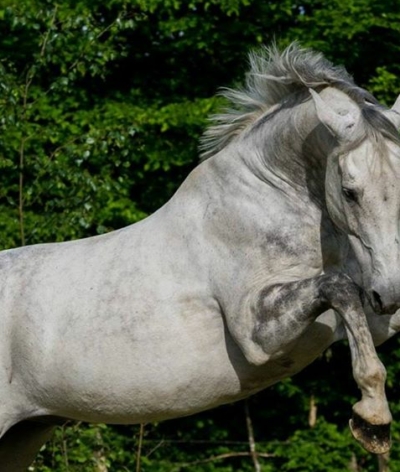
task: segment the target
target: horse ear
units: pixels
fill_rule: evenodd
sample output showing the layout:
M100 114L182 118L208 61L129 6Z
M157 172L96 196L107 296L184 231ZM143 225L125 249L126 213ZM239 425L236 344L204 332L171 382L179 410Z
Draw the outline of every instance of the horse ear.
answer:
M385 116L392 122L394 126L398 129L400 128L400 95L399 95L391 109L384 112Z
M397 113L400 114L400 95L399 95L396 100L393 106L392 105L392 110Z
M356 123L356 118L349 112L344 115L340 115L335 111L321 98L319 94L312 89L309 89L315 105L318 118L326 127L329 131L341 141L348 141L353 134Z

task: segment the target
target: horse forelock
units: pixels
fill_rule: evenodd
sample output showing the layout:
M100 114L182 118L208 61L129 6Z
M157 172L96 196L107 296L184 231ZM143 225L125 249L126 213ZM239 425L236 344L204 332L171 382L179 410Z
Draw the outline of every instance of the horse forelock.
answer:
M314 88L333 87L343 92L360 107L365 127L365 137L381 142L385 138L400 144L399 135L395 127L384 115L376 99L368 92L355 84L352 77L343 66L335 66L320 53L309 49L302 48L295 42L281 52L276 46L265 47L257 52L252 52L249 56L250 68L244 86L239 89L221 89L220 95L229 101L231 106L220 113L210 117L211 124L202 136L200 143L201 159L204 160L214 155L223 149L245 130L252 126L261 116L265 122L274 114L279 112L279 105L290 97L296 97L295 93ZM305 100L303 94L297 93L298 102Z
M367 135L373 137L376 143L377 141L379 148L386 139L391 141L400 146L400 136L399 132L394 124L382 113L383 109L378 106L364 106L361 108Z

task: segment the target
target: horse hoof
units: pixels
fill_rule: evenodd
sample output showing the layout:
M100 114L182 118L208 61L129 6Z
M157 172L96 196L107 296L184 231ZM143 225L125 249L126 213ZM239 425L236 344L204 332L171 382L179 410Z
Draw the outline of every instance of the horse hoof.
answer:
M391 446L390 428L390 424L374 425L369 423L353 412L353 416L349 423L350 429L355 439L368 451L375 454L382 454L388 452Z

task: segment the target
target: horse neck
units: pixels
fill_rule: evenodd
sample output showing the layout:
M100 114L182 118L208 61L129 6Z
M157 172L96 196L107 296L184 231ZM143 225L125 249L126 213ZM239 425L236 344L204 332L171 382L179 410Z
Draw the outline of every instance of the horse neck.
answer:
M309 101L290 108L283 108L269 121L255 131L255 142L253 155L249 154L249 160L258 163L254 168L261 174L275 186L292 187L295 193L307 196L320 205L325 201L325 177L327 161L327 157L332 150L334 140L324 126L319 123L313 103Z

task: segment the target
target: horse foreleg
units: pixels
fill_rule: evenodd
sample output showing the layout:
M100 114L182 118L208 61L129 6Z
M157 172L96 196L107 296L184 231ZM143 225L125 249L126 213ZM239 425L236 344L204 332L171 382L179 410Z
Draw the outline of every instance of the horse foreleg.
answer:
M331 307L342 319L349 343L352 357L353 375L362 393L362 398L353 408L353 418L349 423L354 436L368 450L375 453L382 453L390 449L390 439L389 428L391 417L384 390L386 372L376 353L368 322L362 306L360 290L351 279L343 274L325 275L311 279L267 287L262 293L258 302L257 316L252 338L257 345L261 347L265 355L266 360L275 359L285 355L295 347L296 343L320 314Z
M42 446L51 436L55 425L37 421L25 420L16 424L9 429L0 440L0 472L26 472Z

